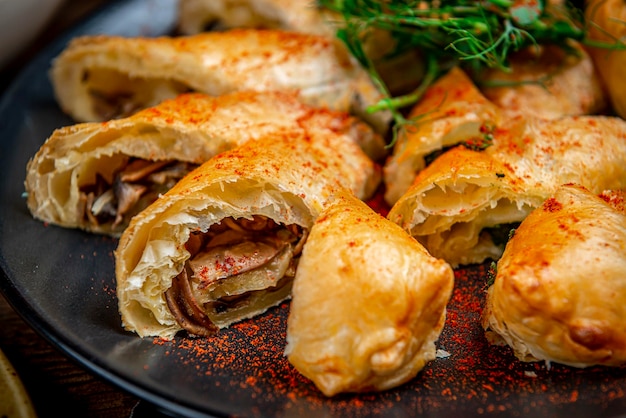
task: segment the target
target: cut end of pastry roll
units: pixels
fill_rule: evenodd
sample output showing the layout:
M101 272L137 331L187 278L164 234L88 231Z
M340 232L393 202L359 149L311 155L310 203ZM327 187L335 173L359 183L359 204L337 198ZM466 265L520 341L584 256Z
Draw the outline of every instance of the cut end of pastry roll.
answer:
M414 120L405 130L396 143L391 157L384 167L384 178L386 186L385 199L392 206L409 188L418 173L443 150L467 141L484 142L484 138L502 119L501 110L487 99L482 94L467 74L461 68L455 67L439 78L426 92L418 104L412 108L408 117Z
M28 207L35 218L54 224L118 236L128 224L130 218L147 206L188 172L216 154L268 133L285 131L330 133L347 136L374 158L380 158L384 150L384 140L364 123L346 113L308 106L299 101L295 94L277 92L237 92L216 97L195 93L184 94L124 119L113 120L105 123L84 123L56 130L31 160L28 165L25 186L28 197Z
M565 117L555 120L525 119L513 120L513 124L500 125L494 133L493 145L481 151L471 150L464 146L455 147L445 152L419 173L411 187L390 210L388 217L423 243L433 256L444 259L454 266L484 262L488 258L497 259L502 253L508 232L524 219L531 210L539 206L563 183L578 183L595 193L610 189L626 188L626 167L623 162L626 155L626 122L618 118L586 116L582 117Z
M258 314L286 299L289 295L299 256L311 226L336 189L347 188L363 199L375 190L378 180L375 165L352 140L343 135L315 131L271 133L213 157L184 178L152 204L132 219L127 229L123 233L115 253L118 301L124 327L143 336L173 337L176 332L183 330L196 335L208 335L232 323Z
M343 192L325 209L312 227L296 273L288 322L286 356L299 372L313 381L325 395L331 396L344 392L382 391L397 386L413 378L431 360L435 358L435 344L444 325L446 308L453 286L453 271L446 262L434 258L417 242L396 225L375 212L364 203L349 193Z
M243 90L262 91L277 90L295 92L302 101L310 105L351 112L366 117L366 107L382 97L366 73L337 41L327 37L277 30L234 29L223 32L209 32L184 37L130 38L111 36L85 36L74 39L53 62L51 76L55 94L61 108L77 121L99 121L122 117L185 92L194 91L216 96ZM378 112L366 118L380 132L385 132L391 120L389 113Z
M497 275L489 291L482 323L489 333L508 344L520 360L554 362L576 367L585 367L595 365L618 366L626 364L626 332L623 323L626 312L626 212L623 192L606 192L599 196L578 185L564 185L526 218L515 232L497 265Z

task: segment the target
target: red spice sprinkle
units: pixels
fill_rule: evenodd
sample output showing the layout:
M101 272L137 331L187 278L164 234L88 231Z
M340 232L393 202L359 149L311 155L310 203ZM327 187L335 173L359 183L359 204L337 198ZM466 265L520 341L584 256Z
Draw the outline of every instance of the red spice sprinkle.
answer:
M247 404L254 403L247 416L263 416L278 402L285 415L304 416L326 415L330 416L393 415L401 405L402 411L411 411L412 415L435 415L458 416L506 412L511 416L548 416L562 406L574 403L594 404L600 410L611 402L626 402L626 370L590 368L582 370L552 364L549 368L543 363L524 363L516 359L509 347L489 345L480 321L485 302L489 262L482 265L454 269L455 286L448 305L445 326L436 346L450 353L450 357L434 359L411 381L398 388L378 393L350 394L327 398L306 378L291 366L284 354L289 302L285 302L262 315L233 325L209 338L190 338L183 336L170 340L155 338L153 343L207 380L214 392L211 396L223 396L238 402L245 398ZM380 190L369 204L382 212L387 209Z
M554 198L549 198L544 202L543 206L543 210L549 212L555 212L560 211L563 207L563 205Z

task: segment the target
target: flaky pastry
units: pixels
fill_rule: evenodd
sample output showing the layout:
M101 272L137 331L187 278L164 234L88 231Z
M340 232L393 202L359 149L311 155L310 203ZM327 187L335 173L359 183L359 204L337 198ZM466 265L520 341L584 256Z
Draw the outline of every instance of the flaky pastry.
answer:
M503 241L499 236L505 237L511 227L520 222L535 208L539 207L561 184L577 182L596 194L608 189L626 188L626 122L618 117L580 116L551 120L524 118L499 127L493 134L493 144L482 151L471 150L461 145L445 152L419 173L411 187L390 210L389 217L418 239L434 256L445 259L454 266L481 262L489 258L497 259L503 251Z
M407 118L414 120L397 139L391 156L384 166L384 178L386 186L385 199L391 206L407 191L419 171L423 169L432 155L461 142L479 138L489 133L502 119L502 112L498 107L486 99L468 75L460 68L454 67L435 82L426 92L420 101L411 110Z
M321 36L276 30L234 29L223 32L209 32L185 37L133 38L100 35L75 38L52 63L51 76L56 97L61 108L77 121L101 121L129 114L185 92L194 91L216 96L243 90L262 91L278 90L296 92L301 100L310 105L355 113L369 121L381 132L386 131L390 120L388 113L380 112L370 115L366 114L365 108L382 97L366 73L337 41Z
M180 0L179 5L179 29L183 34L190 35L206 31L207 29L234 28L248 28L281 29L328 36L334 36L335 29L326 20L324 13L318 9L314 0Z
M588 27L588 37L593 42L619 45L619 41L623 43L626 36L626 26L624 22L626 18L626 8L623 0L585 0L585 19L590 23ZM626 118L626 81L624 77L624 68L626 68L626 50L622 48L611 48L588 46L587 50L592 58L604 84L613 109L619 117Z
M494 284L489 289L483 323L492 341L508 343L520 360L554 362L577 367L585 367L595 365L620 366L626 364L626 330L624 323L626 312L626 209L623 192L605 192L598 196L580 186L564 185L528 216L515 231L498 263Z
M299 132L271 133L213 157L180 181L170 190L133 218L122 234L115 253L117 290L120 311L124 328L143 336L157 336L168 338L183 329L194 335L209 335L236 321L256 315L289 297L291 286L300 252L313 223L337 189L348 188L359 198L367 198L373 193L380 179L376 166L353 141L344 135L317 131L307 133Z
M436 349L435 344L444 325L447 304L452 292L454 277L452 268L442 260L435 259L415 240L399 227L374 211L364 203L349 193L343 192L323 211L313 226L303 250L296 274L288 320L286 354L289 360L302 374L311 379L325 395L332 396L342 392L380 391L397 386L413 378L431 360L435 358Z
M196 93L182 95L129 117L102 123L84 123L57 129L28 163L25 184L28 208L36 219L65 227L80 228L91 232L119 235L133 216L147 206L192 169L219 153L274 131L322 132L329 131L350 137L375 159L384 152L384 140L372 131L370 127L345 113L309 107L300 102L294 94L274 92L237 92L228 95L212 97Z
M570 51L554 45L533 46L512 54L509 59L510 71L488 68L478 76L483 94L506 112L513 115L529 115L542 118L597 114L607 110L608 102L600 77L589 54L578 43L570 42Z

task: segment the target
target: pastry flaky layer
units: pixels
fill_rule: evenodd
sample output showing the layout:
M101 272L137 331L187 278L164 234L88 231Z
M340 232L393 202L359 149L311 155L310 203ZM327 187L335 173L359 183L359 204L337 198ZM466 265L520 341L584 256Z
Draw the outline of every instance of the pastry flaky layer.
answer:
M352 112L365 118L381 132L387 129L390 119L389 114L384 112L368 115L364 109L379 100L382 96L365 72L338 41L328 37L277 30L233 29L222 32L208 32L183 37L127 38L112 36L85 36L74 39L52 63L51 76L56 97L62 109L78 121L97 121L106 120L154 105L183 92L196 91L216 96L242 90L264 91L275 90L296 92L301 100L310 105Z
M311 229L296 273L288 322L286 354L289 360L302 374L311 379L324 394L330 396L343 392L357 392L383 390L397 386L413 378L436 354L435 344L444 325L446 306L452 291L454 278L452 269L445 261L434 258L421 245L398 226L375 212L364 203L349 193L341 193L321 214Z
M410 110L409 118L412 122L406 125L402 135L398 136L391 157L385 167L386 200L391 206L406 192L419 172L442 152L451 147L463 143L476 150L486 146L492 133L512 118L525 117L545 119L555 119L566 116L577 116L597 113L605 108L607 101L598 76L589 57L578 44L571 47L581 51L579 55L568 53L557 47L553 46L525 50L513 55L510 60L514 70L506 73L495 70L487 70L476 76L483 84L477 85L467 73L458 67L454 67L436 81L425 93L421 100Z
M385 199L391 206L408 190L417 175L427 164L433 154L462 142L483 136L503 121L503 111L485 97L466 73L458 67L453 67L450 71L439 78L426 92L420 102L413 107L407 117L416 122L407 125L402 135L398 137L391 156L384 167L384 178L386 187Z
M243 27L258 28L283 29L328 36L335 36L335 29L332 24L331 16L317 8L315 0L181 0L179 4L179 29L183 34L190 35L202 32L212 28L239 28Z
M489 289L483 323L490 336L504 341L512 347L517 357L524 361L544 360L579 367L598 365L618 366L626 364L626 329L623 324L626 313L626 211L623 192L607 192L597 195L580 186L564 185L527 217L515 231L498 263L494 284Z
M318 131L312 132L271 133L213 157L183 179L146 209L133 218L121 237L115 253L117 288L119 307L124 327L143 336L171 337L182 328L193 334L207 335L233 322L261 313L289 296L294 273L302 246L313 223L337 188L349 188L357 197L365 199L373 193L381 178L376 166L353 141L344 135Z
M277 92L236 92L216 97L195 93L184 94L126 118L100 123L84 123L57 129L28 163L25 184L30 212L38 219L57 225L117 236L128 224L130 218L148 205L192 169L219 153L271 132L332 132L350 138L375 160L384 154L384 141L369 126L346 113L307 106L293 94Z
M489 258L497 259L503 251L503 244L497 237L524 219L532 209L537 208L563 183L578 183L596 194L608 189L621 189L626 187L626 122L619 118L595 116L582 116L545 120L526 118L515 119L491 132L493 144L479 151L460 145L445 152L419 173L411 187L391 209L388 216L423 243L432 255L446 260L454 266L481 262Z

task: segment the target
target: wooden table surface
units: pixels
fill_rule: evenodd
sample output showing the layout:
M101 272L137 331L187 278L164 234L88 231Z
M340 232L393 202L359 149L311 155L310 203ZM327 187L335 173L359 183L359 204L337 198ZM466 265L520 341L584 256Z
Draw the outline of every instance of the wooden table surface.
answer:
M152 408L133 396L106 382L82 368L50 344L30 327L0 294L0 348L15 369L29 395L37 416L41 418L50 417L122 417L155 415L147 412ZM3 92L20 70L34 55L65 30L90 13L103 6L106 0L66 0L44 33L25 50L19 53L0 73L0 92Z

